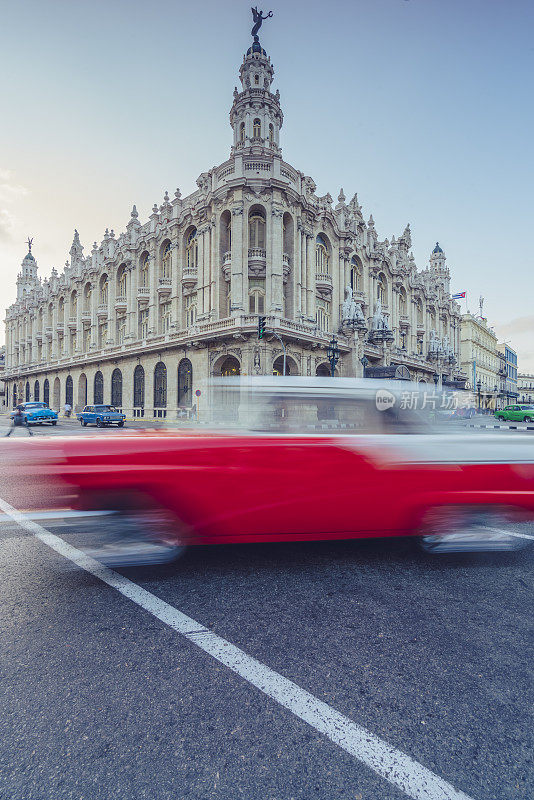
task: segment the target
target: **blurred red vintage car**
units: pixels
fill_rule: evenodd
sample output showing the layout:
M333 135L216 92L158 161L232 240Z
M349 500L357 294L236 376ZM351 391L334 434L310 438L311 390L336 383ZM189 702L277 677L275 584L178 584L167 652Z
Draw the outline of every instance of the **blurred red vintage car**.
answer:
M319 540L366 537L418 536L425 549L437 552L518 548L532 540L534 515L534 449L531 440L506 433L473 435L452 419L443 430L429 428L424 412L414 408L413 396L422 397L421 388L408 384L321 378L311 379L276 377L223 382L212 388L214 415L225 427L130 432L117 435L6 440L4 450L19 454L11 461L29 483L35 478L33 514L64 515L72 524L79 520L110 538L90 552L108 564L160 562L174 558L186 545L223 543ZM47 476L48 492L42 490L43 475Z

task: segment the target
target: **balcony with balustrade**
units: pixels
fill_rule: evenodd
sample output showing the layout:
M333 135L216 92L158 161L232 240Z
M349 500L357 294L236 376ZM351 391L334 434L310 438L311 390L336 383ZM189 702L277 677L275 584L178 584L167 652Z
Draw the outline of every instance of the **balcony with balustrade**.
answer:
M120 295L115 298L114 306L115 310L126 310L127 306L127 297L124 295Z
M328 290L332 290L333 284L332 277L329 273L325 272L316 272L315 277L316 287L319 289Z
M107 303L102 303L97 306L97 316L100 317L107 317L108 315L108 307Z

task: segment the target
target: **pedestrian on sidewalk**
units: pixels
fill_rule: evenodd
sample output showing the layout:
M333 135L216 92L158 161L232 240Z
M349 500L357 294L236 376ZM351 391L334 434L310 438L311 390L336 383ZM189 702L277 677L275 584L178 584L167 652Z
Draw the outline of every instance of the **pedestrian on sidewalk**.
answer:
M72 408L70 404L67 402L64 407L65 416L68 418L70 417Z
M32 436L33 434L29 426L28 420L23 416L21 408L17 407L14 411L12 419L12 424L9 430L5 436L8 437L14 432L15 428L20 427L20 428L25 427L29 435Z

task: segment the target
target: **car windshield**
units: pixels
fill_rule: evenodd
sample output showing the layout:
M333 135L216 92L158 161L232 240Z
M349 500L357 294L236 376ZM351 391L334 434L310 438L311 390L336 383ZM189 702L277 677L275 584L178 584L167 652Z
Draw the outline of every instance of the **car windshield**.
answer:
M116 412L117 410L114 406L108 405L97 405L99 406L95 406L95 411L98 412L105 412L107 413L112 412Z
M26 409L43 409L47 408L46 404L45 403L35 402L29 402L31 403L26 403L24 407Z
M519 408L521 408L521 410L534 410L534 406L532 405L523 405Z

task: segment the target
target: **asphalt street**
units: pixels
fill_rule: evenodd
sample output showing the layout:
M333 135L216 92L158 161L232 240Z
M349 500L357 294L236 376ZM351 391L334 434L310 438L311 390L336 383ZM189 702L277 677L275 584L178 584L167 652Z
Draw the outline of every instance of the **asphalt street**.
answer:
M120 570L120 574L232 644L415 761L473 800L528 800L534 799L533 734L533 547L511 554L433 557L420 553L410 540L389 540L191 548L181 560L169 566ZM0 799L52 800L56 798L245 800L399 800L407 794L191 641L105 582L76 565L5 515L0 525L2 681L0 696ZM8 474L0 474L0 497L18 509L25 507L24 488L10 485ZM53 433L89 434L72 421L65 421ZM53 530L65 543L78 544L68 527ZM439 797L429 786L427 800Z

